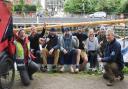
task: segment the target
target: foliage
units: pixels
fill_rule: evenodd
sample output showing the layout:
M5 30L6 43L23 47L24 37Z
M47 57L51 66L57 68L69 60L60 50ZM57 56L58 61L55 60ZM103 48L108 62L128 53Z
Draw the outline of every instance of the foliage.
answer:
M39 0L37 1L36 10L39 11L42 9L42 6Z
M125 66L123 70L124 73L127 74L128 74L128 67Z
M83 4L80 2L83 0L66 0L64 4L65 4L64 8L66 12L74 13L78 13L82 11L82 7L79 5Z
M21 7L23 6L19 5L14 5L14 11L18 11L16 12L22 11L22 8Z
M25 5L24 8L24 12L27 12L36 11L36 6L34 5Z
M128 0L121 0L120 6L119 11L120 9L120 12L124 13L128 13Z
M128 13L128 8L127 10L128 6L128 0L65 0L64 6L64 10L67 12L74 13L79 13L81 12L86 13L90 13L98 11L104 11L111 14L112 13Z
M29 5L25 4L24 0L20 0L18 5L14 5L14 11L20 12L24 13L22 12L27 12L36 11L36 5Z

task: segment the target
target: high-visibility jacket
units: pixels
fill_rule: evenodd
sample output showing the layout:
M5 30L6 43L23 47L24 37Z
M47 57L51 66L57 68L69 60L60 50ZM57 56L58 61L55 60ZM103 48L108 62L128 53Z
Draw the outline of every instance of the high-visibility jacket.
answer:
M24 50L23 45L18 41L13 42L15 43L16 47L16 59L25 59ZM25 39L26 44L25 42L26 45L27 43L28 56L30 52L30 43L28 39L26 38Z

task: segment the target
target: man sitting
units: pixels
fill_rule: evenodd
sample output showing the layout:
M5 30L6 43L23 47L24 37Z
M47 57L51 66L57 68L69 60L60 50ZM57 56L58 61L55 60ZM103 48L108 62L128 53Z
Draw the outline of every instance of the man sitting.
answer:
M57 66L59 57L59 51L60 53L58 43L58 37L56 31L56 29L55 28L51 28L49 33L47 37L45 38L47 39L41 38L40 38L39 42L40 40L40 44L41 42L44 46L45 44L45 48L42 49L41 55L43 59L44 68L42 65L41 70L43 71L47 71L47 60L48 56L53 56L54 58L54 62L52 67L55 72L57 70Z
M84 70L85 66L85 65L88 61L88 57L87 56L85 47L85 43L84 43L88 37L87 34L84 33L82 28L79 27L77 31L78 32L73 33L73 36L76 36L78 38L79 42L79 48L81 51L81 52L80 56L83 61L83 62L80 67L79 69L82 70ZM77 60L77 65L79 65L80 60ZM77 71L79 71L78 69Z
M74 73L76 70L77 73L79 69L78 68L79 65L76 65L76 68L74 72L74 68L73 67L74 61L80 60L80 56L81 50L79 49L75 49L78 48L79 44L79 41L76 36L72 36L71 31L70 33L69 28L64 28L63 31L64 32L63 36L61 36L59 41L61 53L61 57L62 55L64 59L61 59L61 62L62 66L60 70L62 72L64 72L64 63L65 59L69 59L67 60L70 61L70 67L71 73Z

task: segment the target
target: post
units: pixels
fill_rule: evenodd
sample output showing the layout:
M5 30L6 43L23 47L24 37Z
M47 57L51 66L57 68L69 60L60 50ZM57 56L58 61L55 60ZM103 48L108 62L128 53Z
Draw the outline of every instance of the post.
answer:
M119 25L123 26L122 27L123 33L123 49L125 46L125 29L126 31L125 26L125 21ZM123 21L124 19L124 14L121 14L120 17Z
M39 16L37 14L37 22L36 22L38 25L39 21Z

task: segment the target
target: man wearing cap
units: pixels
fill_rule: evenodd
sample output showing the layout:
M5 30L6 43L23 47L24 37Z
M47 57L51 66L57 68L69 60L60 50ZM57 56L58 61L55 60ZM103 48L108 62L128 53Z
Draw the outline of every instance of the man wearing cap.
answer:
M73 35L77 37L79 41L79 48L81 51L81 52L80 56L83 61L82 65L80 66L80 70L83 70L85 65L88 61L88 57L87 56L84 42L85 42L88 37L87 34L83 33L82 28L80 26L77 31L77 33L76 31ZM79 66L79 64L80 60L77 61L77 66ZM79 71L78 68L77 71Z
M45 40L43 39L45 38L40 38L39 42L40 41L41 44L42 42L44 46L45 44L45 48L42 49L41 57L43 58L44 68L42 65L41 70L43 71L47 71L47 60L48 56L50 56L54 57L54 62L52 68L54 73L54 71L57 71L57 67L59 56L59 51L60 53L58 43L58 37L56 31L56 29L55 28L51 28L49 33Z
M41 33L38 33L35 26L33 25L31 28L31 32L29 38L30 42L30 46L31 52L38 58L36 59L40 59L40 55L39 42L39 38L44 36L46 27L46 24L44 24L43 29Z
M73 67L74 61L80 60L80 54L81 50L77 49L79 45L79 41L76 36L72 36L71 31L70 33L69 28L64 28L63 31L64 35L63 33L63 36L61 36L59 41L61 53L61 57L62 55L64 59L61 59L62 68L60 70L62 73L64 70L64 60L69 59L67 60L71 62L69 63L70 65L70 69L71 73L74 73L75 72ZM78 68L77 64L76 66L76 70Z
M116 78L120 78L118 79L123 80L124 78L124 74L123 76L122 70L124 66L123 56L121 52L121 46L119 42L117 41L116 40L114 36L114 31L112 29L108 29L106 32L106 38L108 42L106 47L105 50L105 54L103 58L98 58L98 61L103 62L105 63L104 68L105 68L105 72L103 76L104 78L108 80L108 81L107 85L110 86L112 86L115 79Z

